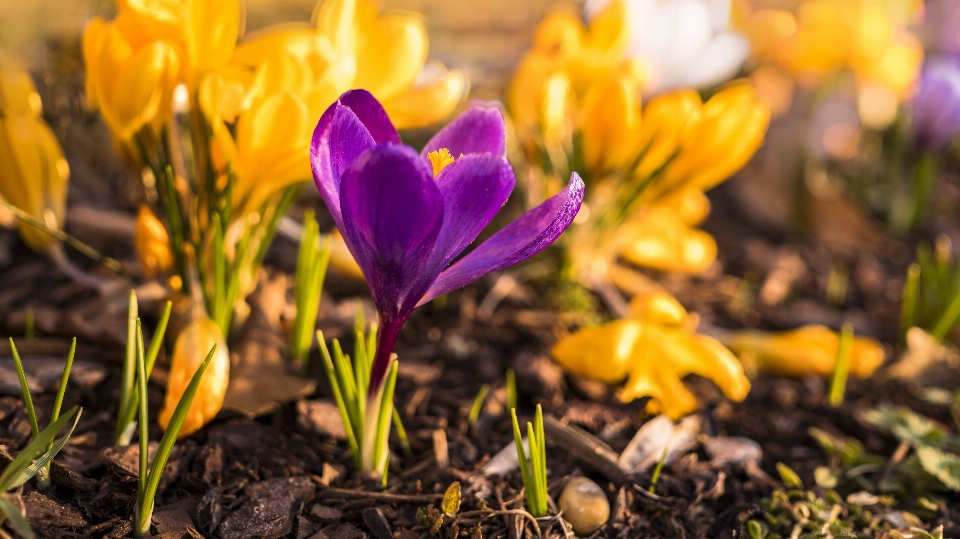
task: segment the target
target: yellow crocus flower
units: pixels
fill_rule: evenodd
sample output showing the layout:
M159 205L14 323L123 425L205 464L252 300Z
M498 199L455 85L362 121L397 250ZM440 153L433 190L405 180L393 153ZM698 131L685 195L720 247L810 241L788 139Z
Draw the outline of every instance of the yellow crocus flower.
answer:
M746 367L752 370L786 376L802 376L815 375L823 377L830 376L835 366L840 338L839 334L821 325L810 325L792 331L772 333L749 330L734 333L727 342L730 349L740 357ZM869 377L883 362L885 355L882 345L873 339L854 337L850 351L849 372L861 378Z
M145 278L149 279L168 272L174 268L174 256L171 249L169 236L163 224L147 205L141 205L137 215L134 232L134 247L141 265L141 270Z
M703 191L695 188L688 188L643 211L639 217L624 224L617 233L623 237L620 255L628 261L638 265L664 271L674 271L692 274L701 272L708 268L716 258L717 248L715 240L708 234L695 228L709 213L710 203Z
M0 194L6 201L41 221L49 228L57 230L63 227L69 170L61 148L53 133L40 117L41 109L40 98L28 74L12 61L0 56ZM20 236L32 249L49 252L58 244L50 234L24 222L19 223Z
M700 119L697 129L688 131L688 138L677 143L683 149L665 166L657 183L658 187L654 192L664 192L684 186L706 190L716 186L744 166L762 144L770 119L770 110L768 105L757 98L756 91L751 83L735 83L712 96L701 108Z
M230 360L225 340L217 324L206 317L194 320L182 330L175 343L163 406L158 416L158 422L162 428L166 429L178 404L190 381L214 345L218 347L208 367L200 380L200 384L179 434L179 439L194 432L213 419L222 407L229 379Z
M307 85L297 93L310 108L311 115L317 117L343 92L351 88L366 88L382 103L393 121L400 128L420 127L436 122L449 114L462 100L466 87L466 78L461 71L448 71L434 63L424 71L429 44L426 31L420 16L413 13L392 11L382 13L374 2L367 0L320 0L314 12L314 28L298 25L279 25L257 32L239 45L231 61L233 65L253 69L272 58L288 56L296 59L310 78Z
M232 54L241 30L242 11L239 0L210 1L204 0L117 0L118 14L111 22L96 16L88 23L83 35L83 54L86 65L87 100L89 108L99 108L122 154L130 157L140 152L132 139L144 127L152 127L156 137L170 118L176 84L185 83L192 91L207 71L223 67Z
M739 401L746 397L751 386L735 356L717 340L695 333L696 320L669 294L657 291L639 294L631 300L629 317L593 327L585 328L560 340L552 350L553 357L567 372L611 384L627 380L620 393L621 400L627 402L637 398L651 397L646 409L652 413L664 413L675 419L696 411L696 398L684 386L681 379L690 374L696 374L713 380L728 398Z
M107 22L97 16L89 22L83 34L83 53L85 62L88 106L99 109L118 146L130 145L135 134L143 127L153 125L159 130L159 126L167 122L171 111L173 90L178 80L180 69L180 59L174 46L164 41L143 42L135 24L126 22L131 15L122 11L114 22Z

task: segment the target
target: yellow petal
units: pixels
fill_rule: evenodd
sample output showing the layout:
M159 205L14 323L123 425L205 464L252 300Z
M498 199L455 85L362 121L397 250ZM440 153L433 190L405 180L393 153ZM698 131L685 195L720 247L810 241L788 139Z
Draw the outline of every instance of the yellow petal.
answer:
M328 37L333 45L334 49L340 54L353 54L356 46L356 21L359 1L355 0L322 0L316 5L313 16L313 20L320 33Z
M650 397L646 410L650 414L664 414L674 420L679 419L697 410L697 402L695 397L683 384L680 376L669 368L659 363L664 360L658 357L655 351L650 354L647 361L637 362L637 368L632 371L619 396L623 402L628 402L637 398Z
M770 120L769 106L757 99L756 92L751 84L733 84L713 96L702 108L702 119L698 130L685 142L680 142L684 150L665 167L661 181L666 189L677 189L687 186L706 190L725 180L736 171L743 167L761 145Z
M134 246L139 259L144 277L150 279L157 275L169 272L173 267L174 259L170 244L169 236L163 224L147 205L141 205L138 212L134 232Z
M635 295L631 300L629 306L629 316L634 319L663 326L682 326L686 324L688 319L688 314L681 304L671 295L662 291L651 291Z
M286 92L256 102L237 120L236 135L237 161L236 165L237 181L234 187L234 203L243 211L255 211L271 195L292 184L310 179L309 152L311 121L305 104L292 93Z
M650 100L644 109L642 119L643 128L638 145L644 153L634 173L636 178L645 179L660 168L677 152L679 144L697 130L700 122L702 104L698 93L691 90L681 90L660 95Z
M839 334L821 325L810 325L791 331L779 333L767 333L756 331L744 331L736 333L729 340L729 348L746 362L754 362L757 369L763 372L789 376L806 376L811 374L825 377L830 376L834 368L839 344ZM849 369L849 373L862 378L868 377L883 361L885 354L883 347L873 339L857 337L852 342Z
M599 177L607 171L618 169L627 165L636 158L641 132L640 85L629 76L616 76L595 82L582 98L577 120L577 125L581 138L584 162L588 172L595 177Z
M214 345L218 346L216 352L200 381L200 385L196 393L178 437L182 438L198 430L216 416L222 406L229 379L230 360L225 340L216 323L203 317L192 322L182 330L176 341L171 362L164 403L158 417L158 422L163 429L167 428L175 409L193 376L197 371Z
M25 116L40 117L42 105L40 97L29 75L19 64L4 56L0 56L0 110L6 116Z
M414 15L398 13L381 16L372 27L361 29L365 39L357 54L357 75L353 87L366 89L381 101L399 94L413 85L426 60L428 47L427 33L420 18Z
M50 129L38 115L40 111L40 102L28 75L12 62L5 60L0 66L0 105L11 105L0 117L0 170L4 171L0 176L0 195L10 203L43 222L50 228L56 230L63 226L69 169L58 142ZM24 222L19 222L21 236L30 247L39 251L45 251L57 242L51 235Z
M118 0L118 14L116 21L129 30L128 35L131 39L136 39L138 48L150 41L161 39L171 43L181 42L183 38L184 8L184 0ZM231 0L215 3L229 3Z
M320 54L320 42L324 39L312 26L301 23L286 23L271 26L248 34L241 43L237 45L230 60L231 65L246 68L253 70L270 58L287 54L300 58L307 58Z
M217 1L201 0L187 0L186 17L186 44L187 60L192 79L211 69L227 65L235 48L241 30L242 8L239 0L221 0ZM195 84L193 80L188 80L189 85Z
M716 242L710 235L687 224L675 210L666 206L648 207L642 216L633 220L619 229L616 234L623 236L620 256L635 264L664 271L674 271L692 274L704 271L714 262L717 252Z
M611 57L619 59L631 39L631 33L625 0L614 0L594 17L584 38L584 47L605 52Z
M452 71L444 73L437 78L421 86L414 86L395 96L384 101L383 105L395 126L401 129L423 127L439 121L449 116L461 102L466 94L468 85L465 74L461 71Z
M635 346L642 333L642 325L634 320L625 319L613 321L599 326L585 328L560 340L552 349L552 354L557 363L570 373L609 383L615 383L623 380L628 372L628 366L632 360Z

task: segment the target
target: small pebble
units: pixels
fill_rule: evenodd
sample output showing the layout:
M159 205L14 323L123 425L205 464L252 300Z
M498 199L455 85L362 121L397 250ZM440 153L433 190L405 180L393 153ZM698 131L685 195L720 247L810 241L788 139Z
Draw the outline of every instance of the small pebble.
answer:
M606 523L610 514L610 506L606 495L599 485L584 477L575 477L570 479L564 487L559 499L559 508L562 512L562 517L570 523L575 533L582 536L591 534Z

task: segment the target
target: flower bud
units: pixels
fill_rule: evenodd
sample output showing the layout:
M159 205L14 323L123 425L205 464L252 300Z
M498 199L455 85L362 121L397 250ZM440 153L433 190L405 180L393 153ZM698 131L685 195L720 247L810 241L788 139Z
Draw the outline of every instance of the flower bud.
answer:
M207 318L200 318L187 325L177 338L172 357L163 407L158 416L158 421L161 427L166 429L178 404L191 380L215 344L217 348L215 354L203 375L179 435L182 438L198 430L216 416L223 404L229 379L230 360L225 340L217 324Z
M167 273L173 268L174 258L170 243L169 236L163 224L147 205L141 205L137 216L134 237L135 249L141 265L141 269L145 278L150 279L157 275Z

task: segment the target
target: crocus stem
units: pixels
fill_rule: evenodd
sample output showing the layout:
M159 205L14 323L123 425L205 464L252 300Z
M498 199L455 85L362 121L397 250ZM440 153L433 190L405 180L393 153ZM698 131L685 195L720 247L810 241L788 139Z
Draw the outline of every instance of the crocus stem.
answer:
M378 339L375 359L371 370L370 383L368 389L368 398L373 398L380 389L389 368L391 355L405 318L386 317L381 314L379 318L379 326Z

